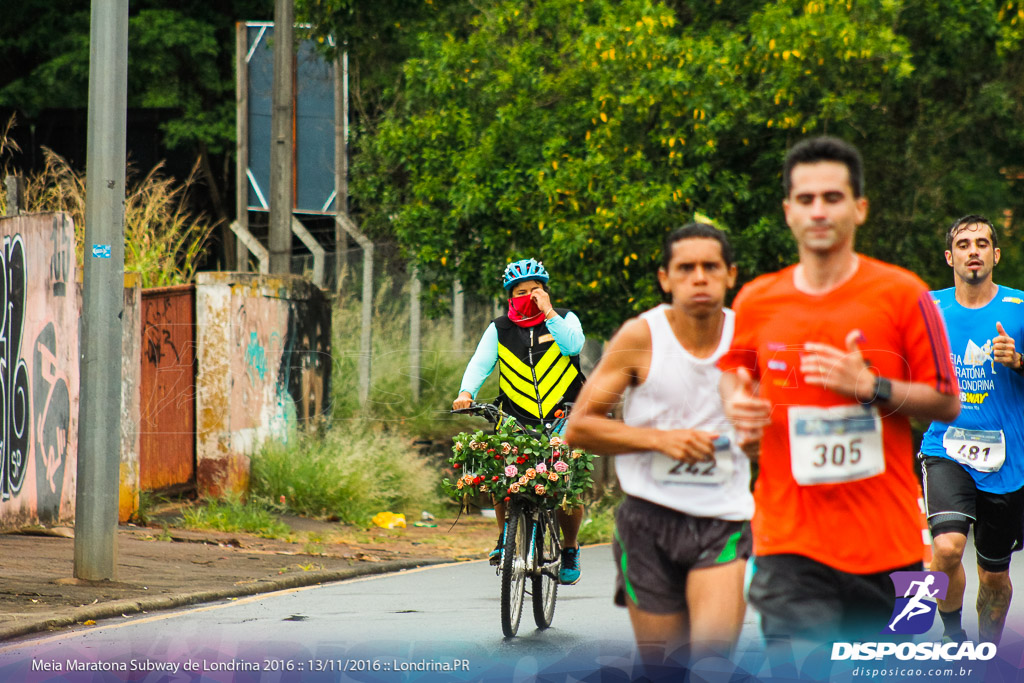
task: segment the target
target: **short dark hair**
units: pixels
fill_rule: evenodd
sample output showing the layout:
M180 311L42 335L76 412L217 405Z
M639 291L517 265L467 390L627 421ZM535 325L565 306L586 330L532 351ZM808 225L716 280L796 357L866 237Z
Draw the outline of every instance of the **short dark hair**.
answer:
M666 235L662 251L661 268L667 270L670 262L673 246L678 240L693 238L708 238L717 240L720 244L722 257L727 267L732 266L734 262L733 250L726 234L722 231L709 224L693 222L674 229Z
M995 227L992 222L983 216L976 214L970 214L955 220L952 224L947 232L946 239L946 249L951 251L953 242L957 234L970 225L978 224L987 225L990 229L991 240L993 249L997 247L997 232Z
M799 164L810 164L827 161L842 163L847 167L852 191L855 198L863 197L864 188L863 163L860 153L855 146L841 139L829 136L821 136L803 140L792 147L786 155L783 170L783 185L784 195L788 197L791 190L791 177L793 168Z

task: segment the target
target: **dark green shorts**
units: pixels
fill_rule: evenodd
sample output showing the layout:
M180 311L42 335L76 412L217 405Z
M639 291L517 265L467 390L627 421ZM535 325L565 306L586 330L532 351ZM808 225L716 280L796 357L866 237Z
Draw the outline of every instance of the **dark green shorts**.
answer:
M648 612L666 614L686 611L686 579L689 571L746 559L751 555L752 544L749 522L696 517L666 508L636 497L627 496L616 512L616 528L612 547L618 568L614 603L624 607L627 595L640 609Z

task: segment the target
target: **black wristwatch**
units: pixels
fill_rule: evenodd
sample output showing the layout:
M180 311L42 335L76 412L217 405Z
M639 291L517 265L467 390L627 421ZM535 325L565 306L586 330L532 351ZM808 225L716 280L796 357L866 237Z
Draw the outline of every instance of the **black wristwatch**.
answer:
M893 390L891 381L885 377L877 376L875 382L875 395L871 402L872 403L885 402L891 400Z
M874 393L872 398L866 401L859 401L864 405L869 405L881 402L886 402L892 399L892 384L890 380L880 376L875 376Z

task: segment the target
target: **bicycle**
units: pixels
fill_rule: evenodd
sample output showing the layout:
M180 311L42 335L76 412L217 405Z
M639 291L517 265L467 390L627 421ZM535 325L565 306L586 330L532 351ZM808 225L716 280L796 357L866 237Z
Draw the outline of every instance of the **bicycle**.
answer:
M527 581L531 584L530 592L535 622L539 629L549 628L553 620L561 567L561 542L554 508L545 507L525 497L514 496L507 505L502 535L503 541L498 570L501 581L501 622L503 634L507 637L515 637L521 620ZM510 417L494 404L473 403L469 408L453 410L452 413L472 413L483 416L497 428ZM516 423L518 429L539 439L547 439L560 432L568 413L568 405L560 416L540 430Z

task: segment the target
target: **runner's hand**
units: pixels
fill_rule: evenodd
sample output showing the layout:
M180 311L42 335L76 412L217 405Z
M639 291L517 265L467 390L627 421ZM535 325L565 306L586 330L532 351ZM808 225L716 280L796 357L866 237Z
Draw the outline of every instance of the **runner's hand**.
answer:
M800 366L804 381L808 384L825 388L861 401L868 401L874 396L876 376L869 369L858 346L858 342L864 340L861 330L853 329L846 337L846 351L827 344L812 342L805 343Z
M454 411L468 408L472 405L472 397L470 393L463 390L453 402L452 406Z
M736 429L738 444L745 450L751 444L758 443L763 433L763 428L770 422L771 404L767 400L756 396L753 378L747 368L739 368L736 373L736 381L734 389L723 394L723 406L726 417L731 421Z
M713 460L714 448L713 442L720 436L716 433L698 430L683 429L661 431L658 435L658 449L666 455L671 458L685 462L700 462Z
M1020 365L1020 359L1015 348L1015 340L1007 334L1000 322L997 322L996 327L998 335L992 339L992 356L994 361L1012 369L1017 369Z

